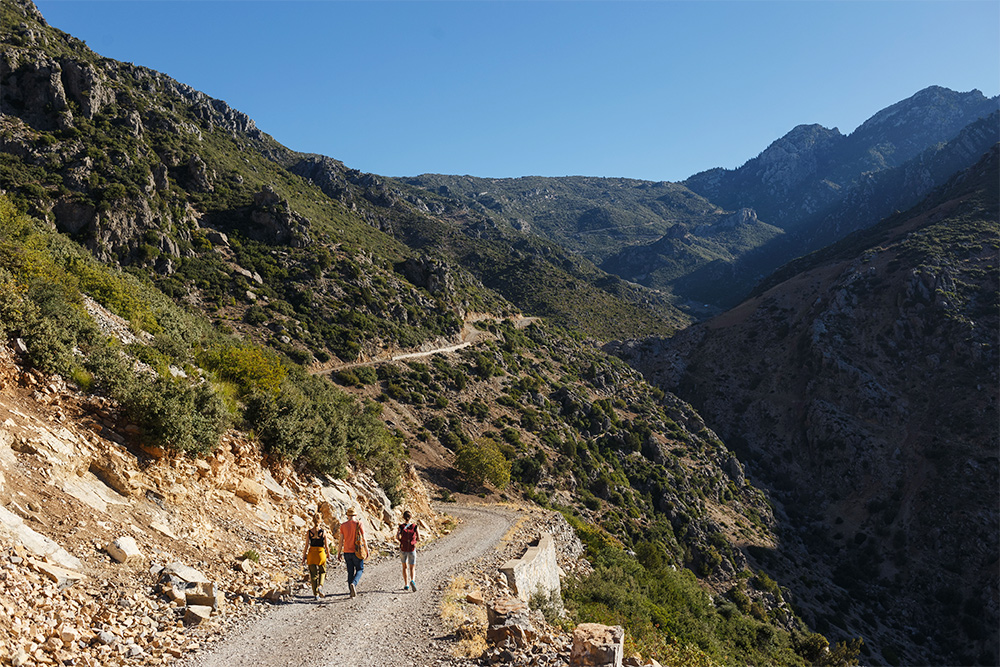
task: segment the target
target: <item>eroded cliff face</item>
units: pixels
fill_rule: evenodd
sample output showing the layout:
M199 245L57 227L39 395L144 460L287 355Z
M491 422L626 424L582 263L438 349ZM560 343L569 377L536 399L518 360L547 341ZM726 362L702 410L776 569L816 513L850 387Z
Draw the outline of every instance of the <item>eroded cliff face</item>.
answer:
M864 239L828 249L824 260L712 321L681 333L673 340L634 344L621 351L632 363L693 404L745 464L748 477L772 489L785 525L779 552L794 575L786 578L818 629L833 623L865 638L869 646L917 664L991 664L997 649L997 560L1000 520L995 501L998 486L998 381L997 154L995 149L933 202L882 223ZM839 591L823 591L812 579L820 568L827 568Z

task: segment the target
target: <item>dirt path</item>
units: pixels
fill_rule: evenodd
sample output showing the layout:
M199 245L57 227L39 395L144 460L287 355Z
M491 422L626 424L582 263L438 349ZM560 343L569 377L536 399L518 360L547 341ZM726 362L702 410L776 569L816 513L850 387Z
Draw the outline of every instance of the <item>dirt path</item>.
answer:
M276 607L264 617L249 622L208 651L184 663L188 667L230 667L234 665L309 667L344 665L365 665L369 667L419 667L451 664L440 618L441 588L467 563L496 548L501 539L517 520L517 512L497 507L473 506L449 506L444 510L461 522L452 533L417 551L417 592L404 591L400 563L392 558L366 567L355 600L347 594L346 573L342 563L330 569L325 589L328 596L315 601L306 589L298 590L290 603Z
M478 329L474 326L474 322L487 320L494 321L501 321L487 317L482 317L465 322L459 337L460 342L436 347L429 349L395 354L383 353L377 357L355 362L341 363L332 361L321 364L315 364L308 370L312 374L329 374L361 367L378 365L390 362L431 356L437 354L456 352L476 344L482 341L494 338L492 334ZM507 318L518 329L523 329L539 321L540 318L534 317L515 316Z

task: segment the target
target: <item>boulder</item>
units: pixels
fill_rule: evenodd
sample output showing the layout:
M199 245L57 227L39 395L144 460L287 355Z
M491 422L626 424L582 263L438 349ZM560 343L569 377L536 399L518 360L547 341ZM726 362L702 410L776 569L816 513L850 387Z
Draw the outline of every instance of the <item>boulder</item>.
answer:
M212 610L212 606L194 605L189 605L186 609L183 619L184 625L197 625L206 620L211 616Z
M167 565L161 572L161 582L166 578L175 578L180 581L191 583L207 583L211 581L201 572L179 562L174 562Z
M516 598L510 597L504 597L487 606L487 617L489 625L501 625L511 618L528 612L528 606L522 601Z
M218 596L213 582L198 582L184 590L186 604L189 606L207 606L215 608L218 606Z
M185 606L187 601L186 594L185 584L182 583L169 586L164 589L164 594L174 606Z
M136 543L135 539L130 536L126 535L115 539L104 548L112 558L120 563L126 563L132 561L141 561L143 556Z
M256 505L263 501L267 494L267 488L263 485L253 480L246 478L241 478L237 485L235 492L236 495L252 505Z
M524 647L532 644L539 634L530 619L528 606L521 600L511 597L506 597L498 600L487 607L488 628L486 634L487 641L495 645L501 645L511 639L518 647Z
M570 662L570 667L623 667L625 630L620 626L609 626L593 623L585 623L579 625L574 631Z

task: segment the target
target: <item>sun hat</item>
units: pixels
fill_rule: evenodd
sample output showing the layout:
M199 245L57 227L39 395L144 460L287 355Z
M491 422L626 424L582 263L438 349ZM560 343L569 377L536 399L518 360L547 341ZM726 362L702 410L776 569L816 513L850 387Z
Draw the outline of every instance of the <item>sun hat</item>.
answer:
M353 508L348 508L346 512L347 517L355 516L356 512Z

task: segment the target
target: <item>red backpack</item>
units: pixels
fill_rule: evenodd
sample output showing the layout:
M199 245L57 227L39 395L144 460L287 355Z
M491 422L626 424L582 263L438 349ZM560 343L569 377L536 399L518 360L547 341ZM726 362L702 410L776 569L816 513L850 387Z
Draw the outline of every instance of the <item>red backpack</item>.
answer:
M399 529L400 545L401 551L408 552L414 551L416 542L418 538L417 527L413 522L405 525L401 525Z

